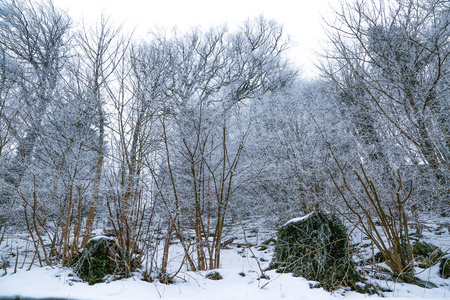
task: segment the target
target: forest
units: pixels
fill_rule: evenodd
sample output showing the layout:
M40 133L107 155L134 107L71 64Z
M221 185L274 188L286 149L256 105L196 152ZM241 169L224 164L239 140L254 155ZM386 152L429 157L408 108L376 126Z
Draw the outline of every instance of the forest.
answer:
M402 279L414 263L411 237L424 229L422 214L450 218L450 2L441 0L360 0L344 2L335 9L335 20L325 24L328 40L316 62L320 77L305 79L287 55L292 46L280 23L262 16L249 20L233 31L227 27L198 28L185 32L154 30L144 40L137 40L106 16L100 16L95 26L75 25L68 14L53 5L51 1L5 0L0 2L0 245L14 238L27 240L28 266L69 266L91 238L101 234L113 236L120 250L119 261L130 272L138 254L143 276L148 280L171 281L183 267L191 271L215 270L221 267L224 244L233 242L230 228L246 228L247 224L260 222L266 229L276 229L291 219L317 211L326 212L341 219L350 230L360 230L383 256L392 275ZM183 257L175 268L169 267L175 246Z

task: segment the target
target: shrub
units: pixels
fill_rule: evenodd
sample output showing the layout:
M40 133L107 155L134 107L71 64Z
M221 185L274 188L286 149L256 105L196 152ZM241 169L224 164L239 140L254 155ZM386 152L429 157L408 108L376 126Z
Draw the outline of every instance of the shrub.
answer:
M315 212L300 220L289 222L281 228L278 233L278 239L273 260L270 266L272 268L276 268L278 272L292 272L294 276L301 276L309 280L319 281L321 286L328 290L336 290L343 284L347 286L352 286L357 282L363 280L355 269L354 264L349 254L349 247L347 230L344 224L336 217L328 215L322 212Z
M339 183L336 176L332 175L333 182L342 197L346 206L353 216L348 218L353 225L361 230L374 244L380 252L393 278L400 278L405 281L410 279L414 271L413 249L408 227L409 218L407 213L410 208L408 201L411 196L413 184L411 180L408 185L410 190L404 187L400 172L392 173L392 177L394 186L386 188L385 184L374 181L374 178L369 177L365 166L361 162L359 165L361 170L353 169L353 176L346 172L347 167L339 163L333 153L334 159L338 168L344 184ZM347 184L352 181L357 184Z
M87 243L82 252L78 257L74 258L71 264L76 274L82 279L92 285L96 283L102 282L106 275L114 275L118 276L129 277L131 271L138 267L139 263L139 260L135 258L126 258L121 255L122 252L113 238L101 237L92 239Z
M415 261L418 262L419 267L424 268L428 268L438 263L440 259L444 254L440 248L434 245L421 241L416 241L412 246L412 255ZM378 252L374 257L374 261L377 263L385 262L385 259L381 252ZM403 255L406 256L409 250L405 247L403 247L402 250L405 254ZM391 248L388 249L391 252L395 251Z
M424 268L428 268L434 265L439 262L439 260L444 254L440 248L431 244L425 242L417 241L414 245L413 250L413 254L416 260L420 262L418 267Z

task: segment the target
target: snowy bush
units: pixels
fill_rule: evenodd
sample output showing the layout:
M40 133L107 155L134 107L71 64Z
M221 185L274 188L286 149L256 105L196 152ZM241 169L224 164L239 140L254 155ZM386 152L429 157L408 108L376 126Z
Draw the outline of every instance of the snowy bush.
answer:
M328 215L322 212L314 212L304 217L292 220L279 229L278 235L278 239L273 260L271 264L271 268L276 268L278 272L291 272L296 276L301 276L309 280L319 281L321 286L328 290L334 290L338 288L343 284L348 286L352 286L361 279L354 267L354 263L349 256L349 247L347 231L343 223L336 217Z
M131 271L139 266L138 259L127 259L121 256L122 252L117 245L115 239L104 237L98 237L93 239L92 239L87 243L79 257L75 258L72 265L77 275L82 279L92 285L103 281L106 275L115 275L121 277L129 277Z

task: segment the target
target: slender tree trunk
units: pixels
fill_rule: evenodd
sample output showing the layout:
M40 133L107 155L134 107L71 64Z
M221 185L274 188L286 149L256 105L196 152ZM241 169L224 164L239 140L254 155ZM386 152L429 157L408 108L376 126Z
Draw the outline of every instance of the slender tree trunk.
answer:
M104 115L103 110L100 103L98 103L99 123L99 135L97 149L97 162L95 172L94 185L93 189L94 189L92 200L90 204L88 215L86 222L85 233L81 245L81 249L85 246L91 237L94 221L96 214L100 190L101 178L104 156L103 146L104 140L104 131L105 119Z
M71 225L70 218L72 209L73 195L73 182L70 183L69 192L69 199L68 207L65 220L65 225L63 233L63 254L64 258L68 258L70 256L69 253L69 233Z

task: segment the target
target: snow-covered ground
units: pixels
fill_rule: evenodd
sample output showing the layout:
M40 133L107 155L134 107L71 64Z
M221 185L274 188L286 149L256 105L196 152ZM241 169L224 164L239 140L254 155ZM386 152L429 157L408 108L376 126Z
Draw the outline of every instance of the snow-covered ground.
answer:
M13 265L8 268L6 274L0 269L0 299L152 299L195 299L199 300L240 299L272 300L279 299L309 299L314 300L337 299L356 299L379 298L379 295L364 295L342 289L332 293L316 288L310 288L314 283L298 277L294 277L290 274L279 274L272 270L265 273L271 279L259 279L261 274L257 261L258 260L262 268L267 268L272 257L273 245L261 251L259 247L252 247L256 259L248 248L231 245L222 251L222 267L218 271L224 279L216 281L205 278L209 271L201 272L195 272L183 271L177 276L174 284L166 285L156 281L151 283L141 280L138 274L134 277L90 286L86 283L80 282L69 268L55 267L42 267L34 266L28 271L28 263L22 269L20 263L15 274ZM384 292L383 297L392 297L397 299L450 298L450 279L444 280L438 276L438 265L430 269L419 271L418 277L436 284L437 288L428 289L408 284L379 280L375 281L382 287L389 288L393 292ZM448 229L435 221L424 234L425 240L440 246L447 252L450 245L450 235ZM174 259L174 269L176 266L176 259L181 253L176 245L171 249ZM259 236L253 236L249 242L257 244L264 240ZM8 248L13 249L18 247L14 240L8 240ZM0 255L7 248L5 242L0 248Z

